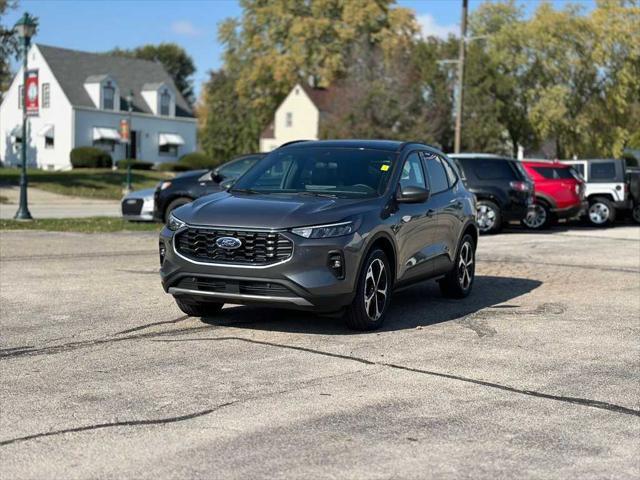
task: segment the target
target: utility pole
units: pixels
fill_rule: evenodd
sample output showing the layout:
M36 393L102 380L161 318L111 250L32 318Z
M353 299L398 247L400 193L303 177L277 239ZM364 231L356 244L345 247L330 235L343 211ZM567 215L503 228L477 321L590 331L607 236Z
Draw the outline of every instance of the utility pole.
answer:
M454 151L456 153L460 153L461 141L461 134L463 107L463 92L464 76L465 54L467 23L468 0L462 0L462 13L460 39L458 65L456 111L455 128Z

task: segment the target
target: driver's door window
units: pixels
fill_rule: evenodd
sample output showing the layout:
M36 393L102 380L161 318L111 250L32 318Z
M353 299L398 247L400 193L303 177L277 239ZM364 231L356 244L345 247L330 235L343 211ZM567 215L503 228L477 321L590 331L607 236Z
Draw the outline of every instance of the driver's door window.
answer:
M415 152L409 155L404 164L400 180L400 185L402 188L411 187L415 187L426 188L425 178L419 153Z

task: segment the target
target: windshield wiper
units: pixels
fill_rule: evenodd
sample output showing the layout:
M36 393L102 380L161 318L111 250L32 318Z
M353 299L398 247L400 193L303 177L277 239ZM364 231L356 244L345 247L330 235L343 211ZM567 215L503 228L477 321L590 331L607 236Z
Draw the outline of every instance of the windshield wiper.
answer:
M258 191L253 189L237 188L235 189L231 189L230 192L233 193L255 194L262 194L267 192Z
M326 192L305 191L301 191L296 193L299 195L312 196L318 197L335 198L339 198L338 195L332 193Z

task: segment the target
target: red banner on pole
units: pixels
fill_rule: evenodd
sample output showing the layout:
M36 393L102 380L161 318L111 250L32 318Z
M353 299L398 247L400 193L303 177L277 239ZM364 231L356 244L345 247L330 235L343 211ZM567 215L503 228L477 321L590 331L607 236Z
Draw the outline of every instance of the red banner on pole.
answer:
M128 121L124 119L123 118L120 122L120 132L121 142L124 143L129 143L130 137L130 130Z
M27 75L25 89L25 106L26 114L32 116L37 116L39 113L39 91L38 70L28 70Z

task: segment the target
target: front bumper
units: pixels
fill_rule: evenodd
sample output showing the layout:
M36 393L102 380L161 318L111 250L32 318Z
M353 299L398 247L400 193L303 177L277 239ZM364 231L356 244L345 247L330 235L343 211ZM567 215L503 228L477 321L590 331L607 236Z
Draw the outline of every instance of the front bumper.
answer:
M288 259L272 265L262 266L216 263L208 263L191 260L177 251L174 242L174 233L164 226L160 234L160 242L164 247L165 252L160 271L163 288L167 293L177 296L183 295L235 304L249 304L325 312L338 311L353 300L363 241L358 233L327 239L306 239L287 232L283 232L294 244L292 256ZM329 253L341 252L344 259L344 278L340 278L328 266Z

